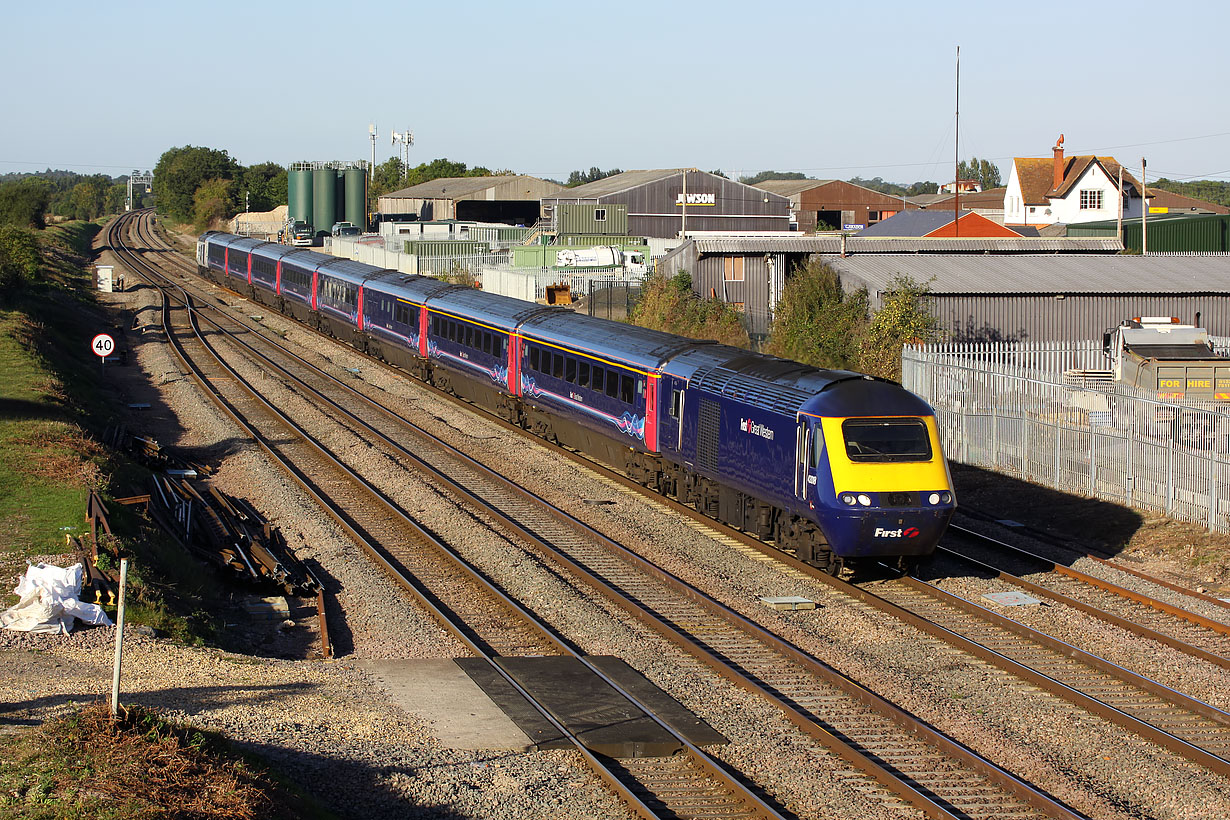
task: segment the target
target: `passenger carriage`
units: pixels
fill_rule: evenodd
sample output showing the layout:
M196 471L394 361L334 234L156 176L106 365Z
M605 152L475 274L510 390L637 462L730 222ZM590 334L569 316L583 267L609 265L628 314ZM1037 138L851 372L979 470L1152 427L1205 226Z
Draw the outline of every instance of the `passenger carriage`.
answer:
M596 319L564 309L532 315L517 329L522 341L520 391L530 430L595 455L616 467L627 467L634 476L657 471L656 460L649 455L658 451L657 420L658 371L665 359L699 343L657 331Z
M368 353L404 369L422 379L427 377L426 357L427 353L425 328L426 314L424 303L431 294L454 287L447 283L432 278L390 271L374 276L363 284L363 322Z
M336 261L335 257L304 249L294 249L280 259L278 273L278 295L281 300L281 310L296 319L313 327L317 326L315 306L316 271L323 265Z
M314 304L317 327L335 337L364 350L366 346L362 333L361 304L361 285L370 278L393 271L380 270L359 262L331 257L330 261L317 267Z
M430 363L432 381L439 387L487 408L509 421L519 422L519 405L511 398L520 394L523 352L515 334L517 328L532 317L560 312L561 308L548 307L463 286L455 286L434 292L427 300L427 323L426 352Z

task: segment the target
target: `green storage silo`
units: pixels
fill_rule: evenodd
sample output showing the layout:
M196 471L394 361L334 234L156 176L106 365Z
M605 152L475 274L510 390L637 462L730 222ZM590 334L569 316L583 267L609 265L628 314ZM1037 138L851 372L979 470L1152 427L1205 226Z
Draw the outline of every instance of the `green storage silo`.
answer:
M308 223L313 223L313 182L311 169L306 168L292 168L288 175L288 217L293 220Z
M313 218L311 222L317 234L323 233L328 234L336 221L336 212L337 172L332 168L318 168L312 171L313 197Z
M338 222L345 221L345 180L343 172L340 168L335 170L334 185L335 183L335 198L334 223Z
M350 222L362 230L366 230L367 224L366 212L367 174L363 168L347 168L343 173L345 182L344 211L344 221Z

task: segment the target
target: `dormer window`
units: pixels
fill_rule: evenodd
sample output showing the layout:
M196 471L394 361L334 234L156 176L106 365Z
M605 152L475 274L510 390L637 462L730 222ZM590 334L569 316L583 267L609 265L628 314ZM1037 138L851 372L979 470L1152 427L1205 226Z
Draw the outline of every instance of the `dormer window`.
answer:
M1100 210L1103 206L1103 191L1099 189L1086 189L1080 191L1080 197L1079 208L1082 210Z

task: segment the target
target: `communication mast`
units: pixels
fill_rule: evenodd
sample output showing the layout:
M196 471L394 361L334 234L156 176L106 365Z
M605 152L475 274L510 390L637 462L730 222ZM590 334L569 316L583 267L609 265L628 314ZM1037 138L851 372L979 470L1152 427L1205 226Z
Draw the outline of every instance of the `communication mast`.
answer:
M413 142L413 134L408 129L403 132L391 131L391 145L395 145L400 141L402 144L402 176L405 180L408 175L408 165L409 149Z

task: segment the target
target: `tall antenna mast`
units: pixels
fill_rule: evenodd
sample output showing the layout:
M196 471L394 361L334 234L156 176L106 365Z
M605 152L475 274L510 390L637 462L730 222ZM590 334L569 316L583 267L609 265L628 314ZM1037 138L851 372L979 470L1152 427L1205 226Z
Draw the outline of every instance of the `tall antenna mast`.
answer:
M959 237L959 192L960 186L959 163L959 90L960 80L959 55L960 49L958 44L956 51L956 115L954 131L954 237Z

